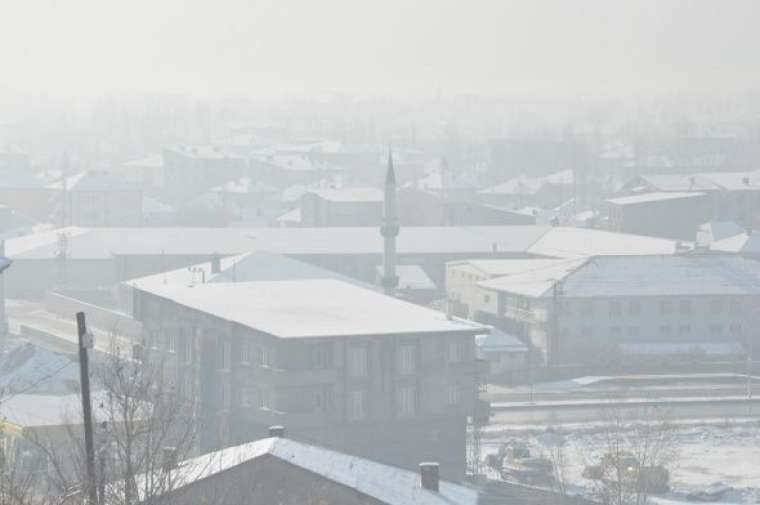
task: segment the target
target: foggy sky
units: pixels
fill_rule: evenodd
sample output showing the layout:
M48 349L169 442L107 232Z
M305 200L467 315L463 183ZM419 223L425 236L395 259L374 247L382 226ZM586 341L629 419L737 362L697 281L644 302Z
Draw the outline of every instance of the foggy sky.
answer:
M359 94L429 96L439 93L566 95L581 94L621 95L681 91L743 91L756 88L760 74L757 51L760 46L760 3L755 0L382 0L129 0L0 0L0 97L37 94L85 96L89 94L148 92L261 96L339 92Z

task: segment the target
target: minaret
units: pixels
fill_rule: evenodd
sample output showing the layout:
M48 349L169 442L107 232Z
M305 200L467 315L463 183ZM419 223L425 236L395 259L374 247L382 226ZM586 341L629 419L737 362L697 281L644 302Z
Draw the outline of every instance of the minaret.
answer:
M392 295L398 284L398 277L396 274L396 238L399 232L399 228L396 195L396 183L391 150L389 150L387 171L386 176L384 194L383 216L381 228L381 233L384 239L383 271L382 284L386 295Z

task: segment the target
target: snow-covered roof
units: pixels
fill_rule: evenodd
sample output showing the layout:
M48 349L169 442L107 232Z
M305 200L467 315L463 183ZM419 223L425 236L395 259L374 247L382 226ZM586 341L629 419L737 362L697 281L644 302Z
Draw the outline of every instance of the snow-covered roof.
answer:
M699 226L698 233L698 238L702 233L706 242L710 243L723 240L728 238L740 236L746 232L745 228L732 221L710 221Z
M107 172L94 170L82 172L68 176L63 179L47 185L46 188L59 190L64 188L64 184L66 190L75 192L80 191L139 191L138 187L129 183L117 176Z
M187 267L129 280L124 283L131 287L146 290L153 286L172 284L184 286L193 286L204 283L247 282L256 281L290 280L307 279L332 279L339 280L370 289L376 288L363 283L357 280L280 254L265 252L253 252L240 255L219 258L219 273L212 273L212 261L201 263Z
M250 177L243 177L241 178L235 179L213 188L209 190L210 192L223 193L230 193L253 194L257 193L272 194L278 192L278 189L273 186L252 178Z
M492 194L495 195L529 195L534 194L541 190L545 185L573 185L574 177L573 171L568 169L542 177L531 177L524 175L517 176L503 183L484 189L478 193L486 195Z
M302 221L302 217L301 208L299 207L290 210L279 216L276 221L280 223L291 224L300 224Z
M0 358L0 389L7 394L23 391L34 394L43 393L59 394L68 393L78 389L79 373L75 362L70 356L54 352L27 342L18 345L11 349ZM0 416L3 410L0 406Z
M436 285L421 266L417 265L396 265L396 275L399 277L398 288L402 290L436 290ZM376 271L379 276L383 275L384 269L382 265L376 267Z
M309 189L305 193L312 193L327 201L343 203L361 202L370 203L382 203L384 198L384 192L378 188L366 187L355 187L351 188L341 188Z
M256 153L251 155L251 159L261 163L275 167L279 169L294 172L310 172L333 171L339 171L344 169L344 167L316 159L306 154L286 154Z
M59 395L39 394L12 394L0 404L0 424L7 423L23 428L70 425L80 424L82 419L81 409L82 407L81 396L77 393ZM106 403L108 402L108 397L104 390L92 393L93 415L95 421L108 419Z
M689 174L655 174L638 176L637 180L641 180L652 188L662 191L703 191L726 190L734 191L755 190L760 190L760 171L743 171L741 172L700 172Z
M164 163L163 154L154 154L148 156L144 158L133 160L123 163L122 166L129 168L140 168L159 169L163 167Z
M173 472L171 479L178 488L221 473L232 468L248 463L252 464L264 458L274 458L279 461L354 490L360 494L388 505L476 505L478 501L478 491L441 479L438 493L422 488L419 473L379 463L366 459L285 438L266 438L203 455L183 462Z
M541 266L521 274L510 275L480 282L480 286L489 289L534 297L551 296L554 283L561 282L561 296L580 297L646 296L740 295L760 295L760 263L732 255L708 255L601 256L580 260L563 262L559 259L555 265L547 267Z
M711 250L719 252L725 252L749 254L756 254L760 253L760 234L754 233L744 233L716 241L709 245Z
M201 255L208 254L233 255L251 251L267 251L290 255L323 255L382 254L383 238L376 227L258 228L208 228L140 227L136 228L68 228L8 239L6 253L13 258L55 258L58 252L58 235L62 232L68 236L67 253L73 259L104 259L119 255ZM589 229L524 225L511 226L402 227L397 242L398 254L461 254L476 258L501 253L562 258L598 255L653 254L673 254L678 243L672 240Z
M631 205L672 200L699 197L704 196L706 193L694 192L652 192L650 193L646 193L614 198L606 200L606 202L612 204L620 206Z
M524 352L528 351L528 347L517 337L513 335L496 328L492 328L489 334L485 335L480 335L476 337L476 344L480 351L485 353L496 352Z
M735 342L725 342L721 343L709 342L684 342L674 343L654 342L652 343L628 343L619 345L620 350L625 354L640 355L658 355L691 354L698 353L713 356L743 356L747 353L741 343Z
M180 145L172 147L165 148L165 152L172 152L186 157L190 157L198 159L206 159L210 160L219 159L242 159L244 158L220 146L208 145Z
M461 265L472 267L488 277L495 277L520 273L526 270L555 264L556 260L550 259L475 259L471 260L448 262L449 268L463 266Z
M191 287L174 284L142 286L136 288L196 310L281 338L299 338L368 335L400 335L455 332L471 334L483 330L481 325L464 320L447 318L445 314L347 283L330 279L299 280L201 284Z

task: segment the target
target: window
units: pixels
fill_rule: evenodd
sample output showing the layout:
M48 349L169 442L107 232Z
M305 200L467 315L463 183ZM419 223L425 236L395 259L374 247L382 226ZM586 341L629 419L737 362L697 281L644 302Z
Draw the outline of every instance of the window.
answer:
M720 299L715 298L717 299L712 299L710 302L710 310L712 314L717 314L721 312L722 312L723 306L723 301Z
M416 388L413 386L403 386L398 391L398 414L402 417L410 417L415 415L417 399L416 396Z
M732 335L741 335L742 333L742 325L739 323L731 323L729 326L729 330Z
M228 341L223 341L221 347L221 355L220 366L222 370L229 370L231 365L231 345Z
M687 324L683 324L679 326L679 335L683 336L690 335L691 333L691 326Z
M679 305L679 312L682 314L690 314L692 311L692 305L691 300L680 300Z
M241 407L246 408L250 408L253 404L253 395L251 389L247 387L242 387L240 391L240 403Z
M491 297L490 299L490 295L486 294L483 295L483 300L485 304L486 304L490 303Z
M240 363L245 365L250 364L253 352L253 344L249 342L243 342L241 348Z
M461 354L461 344L457 340L453 342L449 342L447 348L447 363L456 363L460 362L462 358Z
M272 410L274 409L273 395L271 391L266 389L257 389L257 405L259 409Z
M363 377L367 375L367 348L363 346L353 346L348 348L348 375L355 377Z
M610 300L609 303L609 314L612 316L622 315L622 305L620 301L618 300Z
M455 384L451 384L448 389L448 396L447 403L450 407L456 405L460 403L460 388Z
M333 410L334 406L334 391L332 385L324 385L316 392L315 403L315 407L325 412L329 412Z
M631 315L637 315L641 314L642 309L641 302L637 300L633 300L628 303L628 313Z
M709 326L710 337L711 336L718 336L722 335L723 331L723 328L721 324L714 323Z
M173 334L169 334L167 337L167 351L170 353L176 353L177 349L177 335Z
M220 392L220 403L223 410L229 410L231 405L231 387L229 381L225 381L221 383Z
M356 421L366 419L365 404L365 399L366 393L362 390L357 390L355 391L351 391L348 396L348 419L351 421Z
M416 356L417 352L416 345L412 344L403 344L398 349L398 370L400 374L413 374L416 369Z
M192 360L193 338L192 335L186 335L181 328L179 334L180 355L181 359L186 363L190 363Z
M660 314L669 314L673 313L673 305L672 300L661 300L660 303Z
M621 327L617 326L611 326L609 330L611 336L615 337L619 337L621 334Z
M632 337L636 337L640 335L640 328L637 326L629 326L627 329L627 334Z
M671 330L672 330L670 325L662 325L660 326L659 327L659 335L664 337L672 335L671 334Z
M257 364L261 367L270 368L272 365L271 355L268 349L262 346L256 348L257 354Z
M328 342L313 345L311 348L311 358L312 368L317 369L328 369L332 367L333 363L333 351L332 344Z
M733 298L730 302L730 309L732 313L741 313L743 308L742 305L741 301L739 299Z

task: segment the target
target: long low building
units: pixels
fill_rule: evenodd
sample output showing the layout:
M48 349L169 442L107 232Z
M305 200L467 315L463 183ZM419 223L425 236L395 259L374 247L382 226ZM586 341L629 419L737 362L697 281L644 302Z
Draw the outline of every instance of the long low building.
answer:
M520 338L549 363L595 361L613 358L617 352L638 354L669 353L720 354L727 356L747 355L749 338L758 338L749 331L757 317L760 300L760 263L733 255L691 254L672 256L607 256L579 259L466 262L449 265L449 298L460 314L495 325Z
M185 284L141 283L134 285L134 317L142 323L148 356L165 364L163 368L182 394L200 398L200 412L203 428L201 449L211 450L261 437L269 425L286 424L292 436L406 468L416 466L420 457L441 462L448 474L461 479L465 468L465 417L475 415L478 363L475 353L475 336L487 333L489 328L331 278L305 280Z
M377 265L381 264L383 238L375 227L302 228L82 228L70 227L7 240L6 252L14 261L14 267L6 273L7 296L12 297L39 297L53 286L69 289L111 289L122 281L208 261L215 257L261 251L278 253L370 283L375 282ZM672 254L680 251L677 241L585 229L537 226L493 226L489 227L402 227L397 240L398 264L419 266L438 287L445 285L445 262L473 258L564 258L614 254Z

